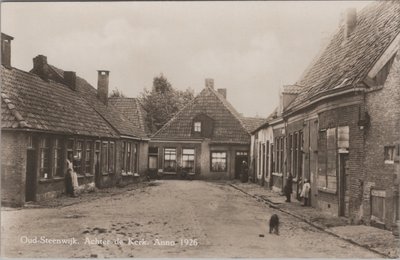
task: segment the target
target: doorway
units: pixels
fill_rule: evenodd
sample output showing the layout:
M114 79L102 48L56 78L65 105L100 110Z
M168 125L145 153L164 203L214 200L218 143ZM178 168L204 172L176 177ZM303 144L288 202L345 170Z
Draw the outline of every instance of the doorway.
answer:
M246 152L236 152L235 161L235 179L240 179L240 177L242 166L242 162L245 161L248 165L248 153Z
M37 156L36 151L33 146L32 147L27 149L26 173L25 194L25 200L26 202L31 201L35 201L36 199L36 190L37 170Z
M347 168L348 154L346 153L340 153L339 156L339 216L345 216L346 214L346 199L345 201L346 193L346 176Z

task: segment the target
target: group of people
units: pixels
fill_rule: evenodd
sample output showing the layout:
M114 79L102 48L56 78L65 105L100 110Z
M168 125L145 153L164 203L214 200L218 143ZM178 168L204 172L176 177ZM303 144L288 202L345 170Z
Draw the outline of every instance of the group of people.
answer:
M302 188L300 195L301 198L303 198L303 202L304 202L302 206L308 206L309 202L311 188L309 179L304 179L303 185ZM293 186L293 176L289 173L286 183L284 187L284 193L286 197L286 202L291 202L291 195L293 191L292 184Z

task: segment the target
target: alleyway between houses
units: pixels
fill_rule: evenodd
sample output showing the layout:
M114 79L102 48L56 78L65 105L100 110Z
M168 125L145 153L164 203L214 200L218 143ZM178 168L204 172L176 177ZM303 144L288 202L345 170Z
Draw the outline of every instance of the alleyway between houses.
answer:
M225 183L194 181L161 180L152 182L150 186L143 186L136 189L128 189L112 196L93 196L90 200L51 207L12 209L2 209L1 243L2 247L1 255L7 257L50 257L54 258L81 257L298 257L377 258L382 256L325 233L294 217L277 210L257 201ZM78 244L71 245L49 244L55 242L26 244L21 243L27 239L41 238L54 239L75 238ZM280 236L268 234L268 218L275 213L279 215L281 221ZM97 244L89 245L87 241L96 242L103 241L111 244ZM176 244L174 245L153 245L153 241L158 241L162 244ZM139 245L140 241L149 243L149 245ZM123 242L114 243L116 239ZM65 198L66 202L72 200Z

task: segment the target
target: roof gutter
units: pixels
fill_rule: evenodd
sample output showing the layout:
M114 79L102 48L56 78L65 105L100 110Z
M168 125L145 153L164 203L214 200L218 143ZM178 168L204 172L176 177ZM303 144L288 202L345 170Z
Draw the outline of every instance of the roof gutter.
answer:
M149 138L137 137L122 135L120 135L120 138L130 139L133 140L148 141L151 139Z
M283 117L287 117L291 115L300 110L319 102L323 100L339 96L350 93L355 92L364 92L365 90L365 88L361 87L357 87L353 88L341 91L332 94L326 95L325 95L314 100L301 106L299 106L294 110L285 113L284 111Z

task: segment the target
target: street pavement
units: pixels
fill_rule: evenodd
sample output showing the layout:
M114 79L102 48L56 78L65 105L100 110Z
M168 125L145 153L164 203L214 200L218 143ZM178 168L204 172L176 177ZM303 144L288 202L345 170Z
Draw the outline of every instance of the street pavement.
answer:
M274 257L297 258L311 257L324 258L381 258L381 255L329 234L289 214L283 212L257 200L224 182L185 181L175 180L152 181L149 185L133 186L108 193L103 191L93 194L82 194L80 198L61 198L39 205L16 209L2 208L1 217L1 257L49 257L53 258L124 257L224 257L269 258ZM272 214L278 214L281 223L279 235L268 234L268 220Z

